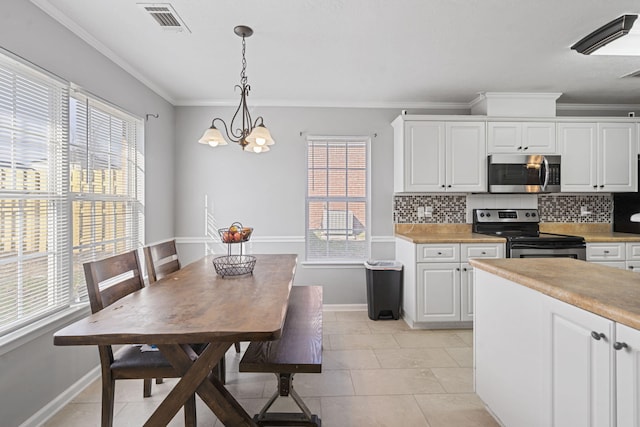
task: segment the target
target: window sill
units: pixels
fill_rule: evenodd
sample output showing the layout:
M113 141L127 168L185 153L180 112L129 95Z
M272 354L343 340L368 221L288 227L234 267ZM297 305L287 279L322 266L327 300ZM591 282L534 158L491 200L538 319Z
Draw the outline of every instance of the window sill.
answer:
M364 268L364 261L305 261L300 263L303 266L307 268Z
M17 330L0 337L0 356L14 350L43 335L52 333L69 323L90 314L89 303L85 303L75 305L46 317L42 319Z

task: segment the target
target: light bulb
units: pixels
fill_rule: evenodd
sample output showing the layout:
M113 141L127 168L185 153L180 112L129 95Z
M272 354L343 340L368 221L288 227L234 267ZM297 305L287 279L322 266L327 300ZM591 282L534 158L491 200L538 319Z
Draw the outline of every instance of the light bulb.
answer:
M208 144L212 147L216 147L218 145L218 141L209 141Z
M267 142L265 138L261 138L260 137L256 138L256 144L260 146L264 145Z
M253 147L253 151L256 153L260 153L262 151L262 147L260 146L255 146L257 147Z

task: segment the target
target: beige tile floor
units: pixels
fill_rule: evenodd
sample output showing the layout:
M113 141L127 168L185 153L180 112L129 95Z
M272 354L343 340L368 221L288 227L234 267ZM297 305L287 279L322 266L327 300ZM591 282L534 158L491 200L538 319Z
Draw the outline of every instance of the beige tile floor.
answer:
M375 426L448 427L465 427L498 426L473 391L472 366L472 330L411 331L403 321L371 321L365 311L352 312L324 312L323 374L299 374L294 379L294 386L312 411L321 417L323 427ZM142 399L142 380L117 381L114 426L141 426L175 383L175 379L167 379L164 384L153 385L153 397ZM257 413L276 388L275 375L238 373L239 357L232 347L227 354L227 387L250 414ZM51 427L98 426L100 422L100 381L95 381L44 425ZM217 426L221 425L207 407L199 400L197 412L198 426ZM272 408L277 411L293 411L296 405L288 398L280 398ZM183 415L181 411L172 421L171 426L183 425Z

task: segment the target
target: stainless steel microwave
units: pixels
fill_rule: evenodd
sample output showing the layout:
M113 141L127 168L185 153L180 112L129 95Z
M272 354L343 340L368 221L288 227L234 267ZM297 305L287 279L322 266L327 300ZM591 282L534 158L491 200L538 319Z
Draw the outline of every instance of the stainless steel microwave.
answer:
M496 154L488 156L488 192L493 193L537 193L560 192L561 166L561 157L557 155L545 156L546 155Z

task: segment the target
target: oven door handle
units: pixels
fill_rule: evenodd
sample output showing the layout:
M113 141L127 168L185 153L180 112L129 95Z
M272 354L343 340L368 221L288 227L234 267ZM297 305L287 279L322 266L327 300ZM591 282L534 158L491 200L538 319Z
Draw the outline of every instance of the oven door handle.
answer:
M547 244L525 243L511 244L511 250L532 249L543 249L547 250L562 249L581 249L586 247L586 245L582 245L578 243L549 245Z
M541 183L541 191L545 191L549 181L549 163L545 155L542 158L542 162L541 167L539 171L539 176ZM543 167L544 169L544 179L542 179L543 171Z

